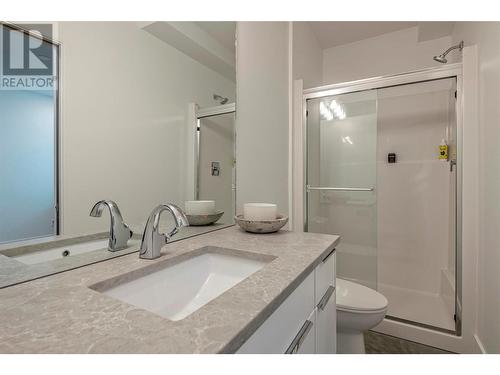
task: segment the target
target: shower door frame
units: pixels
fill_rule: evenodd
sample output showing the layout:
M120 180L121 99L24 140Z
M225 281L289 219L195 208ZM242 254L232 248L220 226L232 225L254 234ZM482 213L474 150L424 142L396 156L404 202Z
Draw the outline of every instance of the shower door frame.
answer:
M377 89L427 82L441 79L456 78L456 104L455 108L456 114L457 149L456 160L456 210L455 214L456 226L455 236L456 240L455 257L455 332L428 325L387 316L387 319L413 325L419 327L458 336L462 336L462 295L459 295L459 290L463 293L462 285L458 286L462 279L462 174L463 120L463 84L462 63L456 63L442 66L392 75L383 76L322 86L303 90L302 101L302 130L303 138L302 183L303 231L308 232L308 196L307 171L307 100Z

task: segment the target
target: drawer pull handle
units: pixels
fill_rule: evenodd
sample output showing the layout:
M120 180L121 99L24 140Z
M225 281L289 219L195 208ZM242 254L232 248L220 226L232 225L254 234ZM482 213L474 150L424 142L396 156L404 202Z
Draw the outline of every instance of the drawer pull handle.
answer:
M331 250L322 260L323 263L326 262L329 257L335 252L335 248Z
M321 299L317 306L317 307L323 311L330 299L330 298L335 290L335 287L331 286L329 286L323 297Z
M313 325L313 324L310 320L306 320L305 322L292 342L286 351L285 354L293 354L297 353L300 347L304 341L307 336Z

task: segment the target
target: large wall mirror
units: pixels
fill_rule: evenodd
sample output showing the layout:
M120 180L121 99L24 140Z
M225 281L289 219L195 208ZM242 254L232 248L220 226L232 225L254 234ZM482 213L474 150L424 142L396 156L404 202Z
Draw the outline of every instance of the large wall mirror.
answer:
M235 105L236 85L235 62L235 22L165 22L108 22L0 23L0 208L0 288L137 251L147 218L154 207L169 202L183 208L186 200L214 200L217 210L224 213L215 224L185 227L171 240L177 240L232 225L235 205ZM134 233L123 250L109 251L110 214L106 208L100 217L89 216L94 203L102 200L114 201L118 207L124 221ZM175 224L169 214L162 216L161 229L166 231Z

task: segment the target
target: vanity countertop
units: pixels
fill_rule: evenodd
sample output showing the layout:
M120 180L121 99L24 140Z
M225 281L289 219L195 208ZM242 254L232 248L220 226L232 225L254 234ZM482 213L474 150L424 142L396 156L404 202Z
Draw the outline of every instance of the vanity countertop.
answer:
M0 289L8 286L58 273L132 253L138 253L142 232L135 230L128 248L115 252L108 251L104 248L100 250L69 256L31 265L24 264L11 256L37 252L45 250L105 239L109 238L109 232L105 232L76 236L53 236L45 238L23 241L16 243L0 244ZM209 226L190 226L181 228L171 241L178 241L190 237L232 226L231 224L217 223ZM163 233L169 230L168 226L161 226L159 230Z
M282 231L264 235L246 233L235 226L168 244L162 248L162 256L155 260L140 260L137 253L131 254L0 290L0 353L228 353L235 352L316 266L338 243L340 237L331 235ZM112 285L123 275L136 275L147 274L189 257L189 253L207 246L226 249L226 252L243 252L252 253L254 257L277 257L261 269L182 320L173 321L114 299L88 287Z

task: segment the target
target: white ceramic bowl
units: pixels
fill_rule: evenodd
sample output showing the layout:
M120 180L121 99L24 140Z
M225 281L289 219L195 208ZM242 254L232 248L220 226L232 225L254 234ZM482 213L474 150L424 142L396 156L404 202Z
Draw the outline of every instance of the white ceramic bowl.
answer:
M238 225L244 230L248 232L255 233L271 233L279 231L288 221L288 216L278 214L275 220L258 221L250 220L246 220L243 215L239 215L235 216L235 220Z
M191 227L192 226L201 226L210 225L216 222L221 218L224 213L225 212L221 211L213 214L199 215L190 215L186 214L186 216Z

